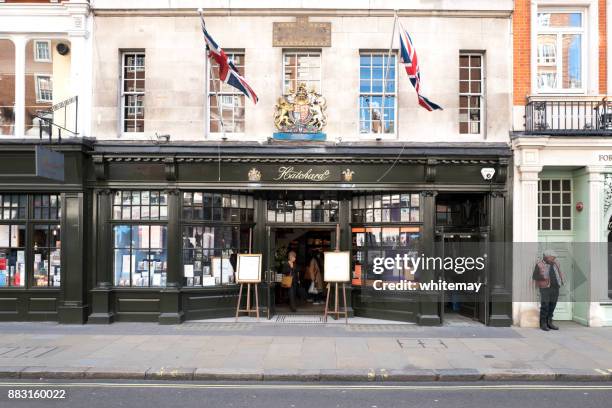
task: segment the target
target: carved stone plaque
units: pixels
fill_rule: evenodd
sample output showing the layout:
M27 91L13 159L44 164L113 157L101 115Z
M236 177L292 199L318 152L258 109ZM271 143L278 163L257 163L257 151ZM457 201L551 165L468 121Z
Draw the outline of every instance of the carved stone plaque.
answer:
M273 47L331 47L331 22L309 22L307 16L300 16L296 18L296 22L277 22L273 23Z

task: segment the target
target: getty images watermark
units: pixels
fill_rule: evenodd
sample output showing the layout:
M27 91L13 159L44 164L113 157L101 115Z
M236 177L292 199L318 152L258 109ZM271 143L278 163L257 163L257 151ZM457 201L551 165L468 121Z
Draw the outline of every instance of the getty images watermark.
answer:
M486 255L478 257L442 257L438 256L432 257L421 254L420 257L407 254L397 254L393 257L374 257L372 272L377 275L381 275L386 271L408 271L413 276L422 271L442 271L447 272L451 271L458 275L462 275L467 272L475 271L479 272L485 270ZM479 292L484 283L478 282L463 282L447 281L443 279L433 280L423 282L405 279L397 281L385 281L381 278L372 282L373 289L377 291L445 291Z

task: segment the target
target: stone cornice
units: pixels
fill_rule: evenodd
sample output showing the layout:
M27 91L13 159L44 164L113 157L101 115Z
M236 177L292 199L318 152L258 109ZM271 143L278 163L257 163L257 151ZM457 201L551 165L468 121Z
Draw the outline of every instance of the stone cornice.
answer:
M585 150L595 148L607 148L612 149L612 138L608 137L600 137L582 136L574 137L536 136L514 137L511 142L514 150L528 148L532 149L536 148L540 149L544 148L565 149L569 149L573 150L580 149Z
M63 17L71 15L81 15L88 16L90 8L86 2L81 3L48 3L44 4L38 3L0 3L3 7L0 7L0 17L6 16L15 17L32 17L36 16L41 17Z
M236 8L229 9L224 8L204 9L204 15L211 17L238 16L257 17L272 17L305 15L313 17L394 17L394 11L390 9L318 9L298 8L294 9L284 8L267 9L263 8L258 9ZM91 10L96 17L194 17L198 16L196 9L162 8L140 9L97 8ZM508 10L424 10L399 10L398 17L443 17L466 18L510 18L512 12Z

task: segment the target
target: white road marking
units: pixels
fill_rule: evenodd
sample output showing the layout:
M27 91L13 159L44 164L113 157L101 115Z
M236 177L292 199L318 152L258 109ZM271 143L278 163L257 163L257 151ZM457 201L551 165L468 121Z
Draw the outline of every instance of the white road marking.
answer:
M463 390L478 391L505 391L522 390L545 391L557 390L578 391L612 391L612 385L566 385L544 384L515 384L493 385L489 384L475 385L336 385L314 384L220 384L166 383L119 383L97 382L0 382L0 387L21 388L33 387L46 388L52 387L63 388L130 388L189 389L238 389L261 390L352 390L357 391L361 390L378 391L425 391L429 390L442 391L459 391Z

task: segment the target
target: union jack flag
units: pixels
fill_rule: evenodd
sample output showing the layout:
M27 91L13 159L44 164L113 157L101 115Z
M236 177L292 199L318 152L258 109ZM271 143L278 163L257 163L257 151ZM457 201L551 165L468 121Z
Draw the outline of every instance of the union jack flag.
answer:
M400 62L403 64L411 82L415 89L418 97L418 104L429 111L438 110L442 110L442 107L431 101L420 93L420 84L421 80L417 54L410 36L406 30L402 27L401 21L399 25L400 29Z
M219 70L219 79L225 83L239 90L256 104L258 101L258 97L243 77L239 74L237 69L233 63L228 57L220 46L213 39L206 29L204 19L201 14L201 25L209 59L213 60L218 64Z

